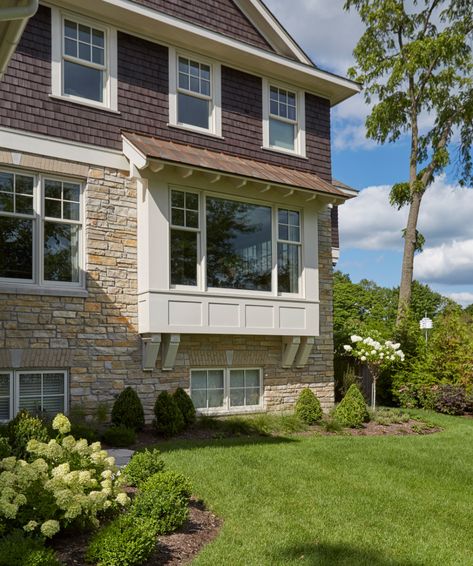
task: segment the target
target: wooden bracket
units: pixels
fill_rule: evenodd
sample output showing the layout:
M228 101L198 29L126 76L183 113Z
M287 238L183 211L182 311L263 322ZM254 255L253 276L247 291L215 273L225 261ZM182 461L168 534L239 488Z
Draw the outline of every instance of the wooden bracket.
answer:
M156 362L158 355L161 343L161 334L155 334L148 336L142 336L142 367L143 371L153 371L156 366Z

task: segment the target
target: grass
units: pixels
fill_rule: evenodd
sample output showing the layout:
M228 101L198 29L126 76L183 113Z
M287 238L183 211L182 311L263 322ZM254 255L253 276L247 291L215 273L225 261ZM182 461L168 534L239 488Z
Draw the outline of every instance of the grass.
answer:
M473 565L472 498L473 420L428 413L429 421L445 429L442 433L424 436L402 436L354 437L350 436L256 437L219 439L212 441L186 441L166 442L161 447L167 466L190 477L196 494L225 521L221 533L195 560L194 566L225 564L233 566L285 565L400 566L449 565Z

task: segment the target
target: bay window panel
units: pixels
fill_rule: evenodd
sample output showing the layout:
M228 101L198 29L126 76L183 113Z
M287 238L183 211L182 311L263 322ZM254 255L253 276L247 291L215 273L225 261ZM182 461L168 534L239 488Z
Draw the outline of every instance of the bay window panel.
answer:
M0 278L6 278L28 280L33 280L33 238L34 220L15 217L0 216Z
M282 243L278 243L278 292L293 293L299 293L299 274L300 270L299 261L299 245L295 244Z
M271 291L272 247L272 211L270 207L255 205L211 197L207 197L207 279L209 287L265 291Z
M172 229L170 240L171 272L171 285L197 285L197 278L198 246L197 242L198 234L194 232L176 229Z
M44 277L46 281L79 283L80 279L79 245L80 231L80 227L75 224L68 224L48 221L44 221Z

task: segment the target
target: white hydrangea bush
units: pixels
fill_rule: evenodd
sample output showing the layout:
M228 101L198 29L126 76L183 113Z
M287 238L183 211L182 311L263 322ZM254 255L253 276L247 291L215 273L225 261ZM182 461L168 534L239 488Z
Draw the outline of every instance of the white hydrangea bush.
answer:
M33 439L28 444L27 449L31 456L30 462L11 457L0 460L0 533L7 532L13 528L21 528L25 531L51 538L61 529L76 521L85 524L99 525L97 516L102 512L113 507L125 507L131 502L118 483L117 468L114 461L98 442L89 445L85 439L77 440L67 433L71 431L69 419L60 413L53 421L53 428L59 432L58 437L46 443Z
M351 344L344 345L344 349L347 354L359 360L367 366L373 380L372 395L372 407L374 410L376 403L376 383L381 371L397 363L404 362L405 356L400 348L400 344L388 340L384 341L376 340L370 337L363 337L356 335L351 335Z

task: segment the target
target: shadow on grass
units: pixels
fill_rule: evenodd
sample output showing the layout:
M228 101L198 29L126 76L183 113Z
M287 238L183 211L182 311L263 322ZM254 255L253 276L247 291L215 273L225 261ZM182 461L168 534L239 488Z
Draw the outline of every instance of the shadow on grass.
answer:
M197 439L164 439L158 440L151 446L147 446L148 449L157 448L162 452L166 452L174 450L190 450L198 448L210 448L231 447L263 444L268 445L299 442L299 440L294 438L273 436L241 436L237 437ZM144 448L140 448L142 451Z
M289 562L297 561L298 563L313 566L420 566L420 562L402 561L391 559L381 555L377 552L359 548L346 544L311 543L291 546L276 553L271 556L271 563L278 564L286 564Z

